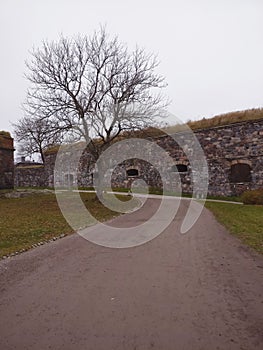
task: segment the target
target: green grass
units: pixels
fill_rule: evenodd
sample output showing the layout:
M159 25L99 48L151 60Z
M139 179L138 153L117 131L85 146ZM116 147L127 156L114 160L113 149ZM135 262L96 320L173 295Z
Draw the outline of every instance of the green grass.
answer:
M193 194L189 193L183 193L179 194L178 192L170 191L164 191L160 188L150 187L149 190L149 194L164 195L176 196L180 196L184 198L191 198ZM207 199L218 200L236 202L242 202L241 197L235 196L213 196L209 195L208 194ZM112 191L121 192L127 192L131 189L127 188L113 188ZM134 190L134 192L139 193L143 193L143 189L138 188ZM93 188L85 188L88 189L92 189L93 191Z
M12 199L0 198L0 257L25 249L29 249L32 245L43 241L47 241L62 234L68 234L73 233L73 229L67 223L62 215L57 203L56 198L54 194L35 194L29 197ZM81 193L81 197L84 204L98 221L105 221L119 214L104 207L98 200L95 194L85 193ZM130 210L138 205L138 200L133 199L129 202ZM131 197L123 196L117 196L122 201L128 201Z
M210 210L211 210L219 222L223 224L229 231L240 239L244 243L249 246L253 248L260 253L263 254L263 206L247 205L239 205L227 203L206 202L205 206Z
M213 196L209 195L208 194L207 199L218 200L226 201L237 202L242 202L241 199L241 197L235 196Z
M28 197L12 199L0 198L0 257L25 249L29 249L32 245L42 241L47 241L54 237L64 234L69 234L74 231L67 223L61 213L54 194L34 194ZM212 211L219 222L225 225L228 230L239 238L245 243L259 252L263 254L263 206L245 205L237 205L229 203L206 202L206 207ZM117 213L104 207L97 199L95 194L91 193L81 193L80 195L84 204L97 220L102 221L108 220L117 215ZM138 201L134 198L129 204L131 210L138 205ZM127 201L131 197L123 196L116 196L122 201ZM64 195L70 207L71 199L66 192ZM152 192L158 192L151 188ZM6 192L2 190L2 195ZM79 218L81 223L83 218ZM88 224L85 220L83 224ZM73 212L75 207L72 207Z

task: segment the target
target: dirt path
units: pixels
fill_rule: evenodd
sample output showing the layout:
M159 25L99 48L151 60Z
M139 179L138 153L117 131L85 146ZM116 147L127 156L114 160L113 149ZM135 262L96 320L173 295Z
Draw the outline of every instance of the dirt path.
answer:
M193 229L186 235L178 234L178 228L186 210L187 202L183 201L180 211L168 229L154 240L141 246L127 249L113 249L101 247L88 242L77 235L73 235L15 257L0 262L0 349L7 350L43 350L47 349L80 350L146 350L150 349L165 350L209 350L220 349L224 350L241 349L246 350L263 349L263 259L243 246L238 240L231 236L215 220L209 212L205 210ZM139 212L117 218L115 222L118 227L130 226L132 222L139 224L157 208L158 200L151 200Z

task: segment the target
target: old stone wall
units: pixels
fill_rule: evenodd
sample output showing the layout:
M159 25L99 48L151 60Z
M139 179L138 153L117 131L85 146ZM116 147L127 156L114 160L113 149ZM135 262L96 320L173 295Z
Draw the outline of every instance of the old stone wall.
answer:
M14 187L14 157L13 155L14 151L13 140L8 132L0 132L0 189L10 189Z
M15 167L15 187L47 187L47 179L45 169L43 165L37 165L21 166L21 165Z
M209 186L208 191L209 195L237 195L248 189L263 188L263 119L255 121L249 121L201 130L195 130L194 134L199 141L205 155L208 166ZM187 133L178 133L176 139L181 138L181 144L185 145L181 148L170 136L159 137L152 140L167 152L173 159L168 166L163 164L163 157L156 157L156 163L165 175L162 180L176 191L178 183L178 170L183 192L192 193L192 181L193 175L191 165L188 155L192 153L194 161L198 162L191 138L187 139ZM159 174L151 164L137 159L130 159L116 166L112 174L111 181L112 187L130 187L135 180L143 179L151 187L162 187L162 182ZM63 170L55 185L67 186L77 185L83 187L89 187L93 185L93 177L97 174L94 170L94 165L88 152L84 150L77 170L70 164L61 164ZM46 153L45 176L38 176L39 181L45 179L46 185L50 187L54 186L54 167L56 156L56 151ZM27 175L28 180L32 181L29 175Z
M209 193L219 195L237 195L248 189L252 189L263 188L263 119L256 121L250 121L204 130L199 130L196 135L205 153L209 167ZM246 171L250 171L250 176L246 176ZM236 171L238 176L234 176Z

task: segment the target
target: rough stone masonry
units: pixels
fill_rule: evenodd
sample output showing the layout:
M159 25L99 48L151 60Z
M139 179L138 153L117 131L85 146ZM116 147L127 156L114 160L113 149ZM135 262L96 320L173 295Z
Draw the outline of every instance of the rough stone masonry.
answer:
M2 131L0 131L0 189L12 189L14 186L14 152L13 139L8 132Z
M226 196L237 195L248 189L263 188L263 118L258 120L244 121L216 127L194 130L195 135L199 141L207 160L209 180L208 195ZM192 181L193 175L190 163L185 153L171 137L165 135L160 137L152 137L152 141L157 143L161 147L172 157L173 162L167 169L163 169L167 176L162 180L171 182L176 181L175 173L179 172L183 193L192 193ZM122 187L129 188L134 180L143 179L149 186L159 188L163 186L160 177L151 164L137 159L129 159L115 167L111 179L112 187ZM22 186L54 186L54 166L57 153L56 148L46 152L46 162L45 167L16 167L15 180L17 185ZM84 151L81 157L78 169L73 169L67 164L64 173L58 185L66 187L76 185L83 187L93 186L94 164L88 152Z

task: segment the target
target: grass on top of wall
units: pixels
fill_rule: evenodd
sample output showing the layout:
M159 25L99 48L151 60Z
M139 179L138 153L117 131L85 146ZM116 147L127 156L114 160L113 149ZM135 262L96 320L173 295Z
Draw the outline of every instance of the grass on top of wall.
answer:
M203 118L195 121L189 120L186 124L190 129L195 130L204 129L222 126L226 126L230 124L263 119L263 108L254 108L250 109L241 111L235 111L215 116L211 118ZM124 131L112 142L116 142L123 139L128 138L134 137L143 138L153 138L175 133L188 131L188 128L183 124L178 123L178 124L166 126L150 126L140 130L134 130ZM58 152L60 145L56 145L48 148L45 152L46 155ZM83 142L77 142L74 147L83 147ZM96 139L95 142L101 142L101 139ZM63 147L67 147L67 145L63 145Z
M10 132L5 131L1 130L0 131L0 136L9 137L11 137Z
M236 111L227 113L220 115L215 116L211 118L204 118L200 120L194 121L190 121L187 123L190 128L194 130L197 129L203 129L213 127L222 126L234 123L263 119L263 108L253 108L255 109L251 109L240 111Z

